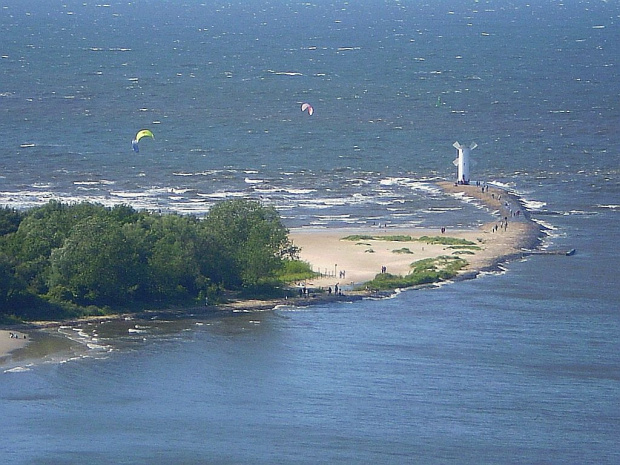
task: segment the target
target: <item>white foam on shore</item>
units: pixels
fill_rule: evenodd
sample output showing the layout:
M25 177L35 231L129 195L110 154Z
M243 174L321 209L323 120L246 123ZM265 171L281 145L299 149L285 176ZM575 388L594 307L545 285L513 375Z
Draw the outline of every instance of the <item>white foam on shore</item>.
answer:
M424 182L421 182L417 181L412 184L408 185L415 190L417 190L433 194L442 195L443 195L444 191L435 185Z
M543 228L543 230L549 231L553 231L557 229L557 228L550 223L546 222L543 220L537 219L533 219L534 222Z
M32 368L33 364L27 364L29 365L22 366L18 366L8 369L4 370L4 373L21 373L31 371L31 366Z
M112 346L100 343L99 339L96 336L96 331L89 335L84 328L67 326L59 326L57 331L68 339L79 344L79 345L88 349L88 354L81 354L81 356L92 355L95 353L107 353L113 350ZM71 355L75 357L75 354Z

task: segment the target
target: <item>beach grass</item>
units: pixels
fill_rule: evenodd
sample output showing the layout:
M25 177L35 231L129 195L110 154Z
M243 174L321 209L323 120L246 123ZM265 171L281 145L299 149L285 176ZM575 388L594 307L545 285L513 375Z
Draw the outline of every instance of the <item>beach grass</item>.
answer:
M404 276L387 273L383 273L377 274L373 280L364 285L370 289L383 290L389 290L399 288L405 288L445 281L454 278L460 270L467 266L467 261L459 257L449 256L441 256L433 258L428 258L416 261L411 264L411 272Z
M474 242L464 239L447 236L429 236L425 235L417 238L410 235L372 235L356 234L343 237L342 240L351 241L367 241L372 240L376 241L399 242L414 242L412 241L424 242L428 244L436 244L449 246L470 247L477 246Z
M287 283L302 281L316 277L318 273L313 271L311 266L308 262L300 260L285 260L283 263L283 269L279 272L277 277L279 281Z
M349 235L342 238L342 240L351 241L364 241L373 240L378 241L401 242L409 242L416 239L409 235L371 235L357 234L355 235Z
M409 248L405 247L404 248L396 249L392 250L392 253L401 254L413 254L413 253Z
M430 244L436 244L450 246L473 246L477 245L474 242L464 239L447 236L421 236L416 240Z

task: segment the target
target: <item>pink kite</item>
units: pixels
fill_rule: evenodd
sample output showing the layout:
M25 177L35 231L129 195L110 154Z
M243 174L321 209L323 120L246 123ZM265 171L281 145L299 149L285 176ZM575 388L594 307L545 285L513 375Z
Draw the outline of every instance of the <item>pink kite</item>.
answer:
M312 115L314 111L313 107L308 103L302 103L301 107L301 111L303 112L307 110L308 114L308 115Z

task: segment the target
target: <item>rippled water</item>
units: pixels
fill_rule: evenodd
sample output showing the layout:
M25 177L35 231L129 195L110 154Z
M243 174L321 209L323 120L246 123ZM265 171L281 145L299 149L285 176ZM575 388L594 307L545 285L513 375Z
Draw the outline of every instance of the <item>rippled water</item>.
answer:
M248 314L210 315L88 324L32 334L33 343L4 366L0 378L0 403L5 419L0 459L12 463L617 463L620 382L617 241L620 236L618 105L618 5L613 2L408 2L222 2L199 4L143 1L102 4L10 2L1 9L2 39L0 66L0 204L23 208L52 199L84 200L203 215L216 200L238 196L260 199L278 208L288 226L335 226L384 222L394 225L477 225L492 214L439 191L432 181L454 178L452 142L477 142L471 176L520 193L537 220L548 228L544 248L577 248L575 256L538 256L507 264L505 273L420 291L402 293L392 299ZM152 128L156 139L144 141L138 154L131 151L131 138L142 127ZM314 104L313 117L299 111L303 100Z

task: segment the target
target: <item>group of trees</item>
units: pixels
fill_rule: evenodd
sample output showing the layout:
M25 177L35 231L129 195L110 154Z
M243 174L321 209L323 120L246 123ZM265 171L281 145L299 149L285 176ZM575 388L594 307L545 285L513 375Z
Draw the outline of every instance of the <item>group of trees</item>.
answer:
M52 201L45 205L22 212L7 208L0 209L0 314L27 318L53 316L47 314L72 308L114 306L112 307L201 299L223 289L250 289L277 283L278 273L288 261L297 259L297 250L288 239L288 232L276 211L255 201L237 199L224 201L212 207L208 215L202 220L192 216L137 211L126 205L109 208L90 203L68 204Z

